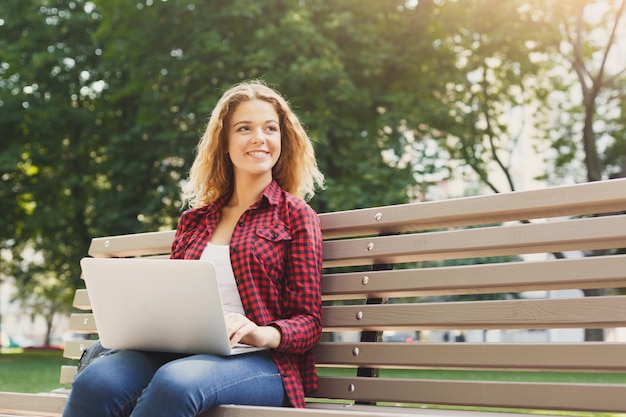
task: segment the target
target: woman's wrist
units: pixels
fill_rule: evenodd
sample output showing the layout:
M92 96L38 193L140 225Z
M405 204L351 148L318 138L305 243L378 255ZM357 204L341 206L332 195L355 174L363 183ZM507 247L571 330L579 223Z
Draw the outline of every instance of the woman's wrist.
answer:
M277 348L280 344L282 337L281 333L278 327L271 325L258 328L262 331L264 343L263 341L263 347L273 348Z

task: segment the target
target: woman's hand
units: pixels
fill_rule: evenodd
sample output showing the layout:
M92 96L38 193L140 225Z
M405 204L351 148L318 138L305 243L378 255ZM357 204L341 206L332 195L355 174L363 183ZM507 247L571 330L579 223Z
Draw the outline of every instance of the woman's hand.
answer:
M235 313L227 313L225 316L227 329L230 339L231 346L241 343L253 346L262 347L275 348L279 346L281 339L281 334L277 327L271 326L258 326L243 315Z

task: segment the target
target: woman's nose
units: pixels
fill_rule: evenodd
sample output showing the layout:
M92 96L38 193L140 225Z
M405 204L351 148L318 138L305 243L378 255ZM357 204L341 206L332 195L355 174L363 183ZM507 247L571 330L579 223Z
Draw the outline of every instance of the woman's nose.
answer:
M266 138L265 139L265 134L262 129L256 129L253 136L253 142L257 143L261 143L265 142Z

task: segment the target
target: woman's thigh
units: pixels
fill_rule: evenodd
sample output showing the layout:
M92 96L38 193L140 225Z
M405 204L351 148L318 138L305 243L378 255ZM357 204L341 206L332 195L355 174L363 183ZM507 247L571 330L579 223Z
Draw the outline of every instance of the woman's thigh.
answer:
M282 406L284 401L284 390L281 376L271 358L267 352L258 352L228 357L222 357L210 355L194 355L168 362L157 371L149 385L140 398L132 417L152 416L191 417L199 414L220 404L241 404Z
M64 411L63 417L83 417L87 415L94 417L114 417L129 416L137 400L156 372L164 363L181 357L181 355L175 355L164 353L129 351L120 351L116 353L101 357L90 364L76 377Z

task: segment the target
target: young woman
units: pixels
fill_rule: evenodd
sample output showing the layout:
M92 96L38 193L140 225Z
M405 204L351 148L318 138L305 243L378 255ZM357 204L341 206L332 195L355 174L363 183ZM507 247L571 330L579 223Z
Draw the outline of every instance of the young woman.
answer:
M317 215L303 199L312 196L316 186L323 187L323 176L318 169L310 140L286 101L276 91L257 80L236 85L224 93L212 113L207 128L198 145L197 154L183 189L183 198L191 207L180 218L171 252L171 258L212 259L220 273L220 286L232 344L241 343L269 348L263 351L227 357L199 354L193 355L132 351L123 351L97 359L76 377L63 417L108 416L158 417L196 416L220 404L239 404L304 407L304 393L317 387L314 359L310 350L321 334L321 296L322 238Z

